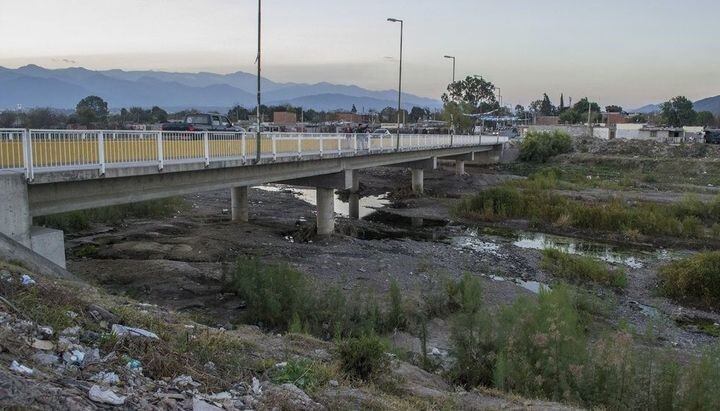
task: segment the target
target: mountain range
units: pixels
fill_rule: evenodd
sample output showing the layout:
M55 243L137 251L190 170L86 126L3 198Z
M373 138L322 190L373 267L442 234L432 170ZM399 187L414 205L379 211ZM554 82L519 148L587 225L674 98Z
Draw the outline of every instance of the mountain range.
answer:
M716 96L699 100L693 103L695 111L699 112L704 111L708 111L712 113L716 116L720 116L720 96ZM629 111L635 113L648 114L657 113L661 111L661 104L651 104Z
M0 109L13 109L20 105L24 107L49 107L59 109L73 109L79 100L89 95L98 95L106 101L111 109L134 106L147 107L158 106L172 111L189 108L203 109L229 108L238 104L249 108L255 106L257 79L255 75L239 71L231 74L219 74L206 72L184 73L157 71L135 71L113 70L97 71L79 67L59 69L48 69L33 64L13 69L0 67ZM318 110L349 110L354 104L358 110L380 110L384 107L397 107L397 91L390 90L376 91L366 89L353 85L338 85L325 82L313 84L276 82L262 77L263 104L270 105L290 104ZM414 106L433 109L443 106L439 100L403 93L403 106L408 109Z

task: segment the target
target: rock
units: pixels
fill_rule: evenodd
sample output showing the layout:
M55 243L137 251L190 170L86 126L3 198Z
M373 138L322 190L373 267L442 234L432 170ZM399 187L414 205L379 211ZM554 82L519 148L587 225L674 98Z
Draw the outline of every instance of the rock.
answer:
M60 361L60 357L54 354L39 353L32 355L32 360L42 365L57 365Z
M300 410L324 410L325 407L311 399L303 390L292 384L288 383L279 386L269 386L260 401L268 406L272 405L272 408Z
M66 311L66 316L71 319L75 319L79 316L78 315L76 312L72 311Z
M329 380L328 384L332 387L338 387L339 385L338 381L336 380Z
M87 307L87 309L90 315L97 321L103 320L107 322L113 323L117 323L119 321L119 317L106 309L96 304L92 304Z
M53 328L49 326L41 326L37 328L42 335L49 337L53 336L54 332Z
M209 372L214 372L216 369L216 365L211 361L210 361L204 364L204 366L205 370Z
M67 365L81 365L85 358L85 354L83 351L75 349L77 350L67 351L63 353L63 359Z
M111 390L103 390L99 385L93 385L90 389L88 394L90 399L95 402L114 405L123 405L127 397L118 395Z
M123 337L126 336L141 337L159 340L159 337L155 333L145 330L138 328L128 327L117 324L112 325L112 331L115 335Z
M232 395L228 392L224 391L219 393L208 396L208 400L209 399L213 401L224 401L222 400L232 399Z
M75 327L70 327L63 330L60 334L62 336L68 337L72 337L79 336L81 329L79 326L73 326Z
M34 370L31 368L25 366L14 360L13 360L10 366L10 370L16 372L16 373L30 376L34 374Z
M55 344L50 341L44 340L35 339L31 346L36 349L46 351L51 351L55 349Z
M206 402L199 398L195 397L194 399L193 397L192 407L193 411L222 411L222 409L216 406L210 404Z
M178 387L182 388L189 387L197 387L201 385L201 384L194 381L191 376L185 375L180 375L173 380L172 383Z
M92 331L87 330L83 330L80 335L80 341L83 343L91 345L97 342L100 338L100 334L97 333Z

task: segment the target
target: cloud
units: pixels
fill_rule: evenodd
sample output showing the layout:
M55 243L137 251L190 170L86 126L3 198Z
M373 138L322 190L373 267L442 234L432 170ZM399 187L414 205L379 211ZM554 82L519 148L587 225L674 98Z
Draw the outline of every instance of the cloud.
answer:
M58 63L77 64L77 61L75 60L70 59L66 58L53 58L52 61Z

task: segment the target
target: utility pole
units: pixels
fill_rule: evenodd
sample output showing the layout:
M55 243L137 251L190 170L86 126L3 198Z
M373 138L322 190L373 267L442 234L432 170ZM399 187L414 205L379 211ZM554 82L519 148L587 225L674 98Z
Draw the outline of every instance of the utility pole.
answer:
M258 35L257 58L257 103L256 114L257 118L256 131L256 162L259 163L261 159L261 27L262 19L261 21L262 0L258 0Z
M404 21L400 19L388 18L387 21L391 22L400 23L400 50L399 73L398 100L397 125L397 134L396 151L400 151L401 127L401 114L402 110L401 106L402 94L402 72L403 50L403 41Z
M589 98L587 98L588 106L588 137L592 137L593 135L592 131L591 116L591 104L589 100Z

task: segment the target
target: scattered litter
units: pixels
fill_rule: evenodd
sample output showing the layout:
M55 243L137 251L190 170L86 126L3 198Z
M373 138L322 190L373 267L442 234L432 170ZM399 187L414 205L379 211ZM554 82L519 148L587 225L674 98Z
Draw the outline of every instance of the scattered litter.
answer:
M120 336L137 336L149 338L158 340L159 338L155 333L145 330L138 328L127 327L119 324L114 324L112 327L112 331L115 335Z
M83 362L85 357L85 353L79 350L74 350L70 351L66 351L63 355L63 360L69 365L81 365Z
M139 360L135 359L130 359L126 365L127 368L131 370L137 370L142 368L142 364Z
M439 349L435 347L433 347L431 351L431 354L434 355L438 356L442 354L441 353Z
M284 368L286 367L288 363L286 362L282 362L275 364L275 367L278 368Z
M259 380L255 377L253 377L252 380L252 390L255 395L259 395L262 394L262 388L261 388Z
M46 351L50 351L54 350L55 346L51 341L35 339L31 346L36 349Z
M214 362L210 361L209 361L203 365L206 371L212 372L216 370L216 366Z
M72 311L66 311L65 315L69 318L71 319L75 319L79 316L78 315L76 312Z
M338 387L339 385L338 381L336 380L331 380L328 382L330 386L334 387Z
M90 378L90 380L95 382L102 383L109 385L114 385L119 384L120 380L117 374L113 372L99 372Z
M34 374L34 370L21 364L14 360L11 364L10 366L10 370L20 374L28 375L32 375Z
M41 333L47 336L52 336L54 333L54 331L52 327L48 326L43 326L39 327L40 334Z
M95 402L108 404L115 405L120 405L124 404L126 397L118 395L111 390L103 390L99 385L93 385L89 391L89 398Z
M21 278L21 283L24 285L32 285L36 284L36 281L26 274L23 274Z

